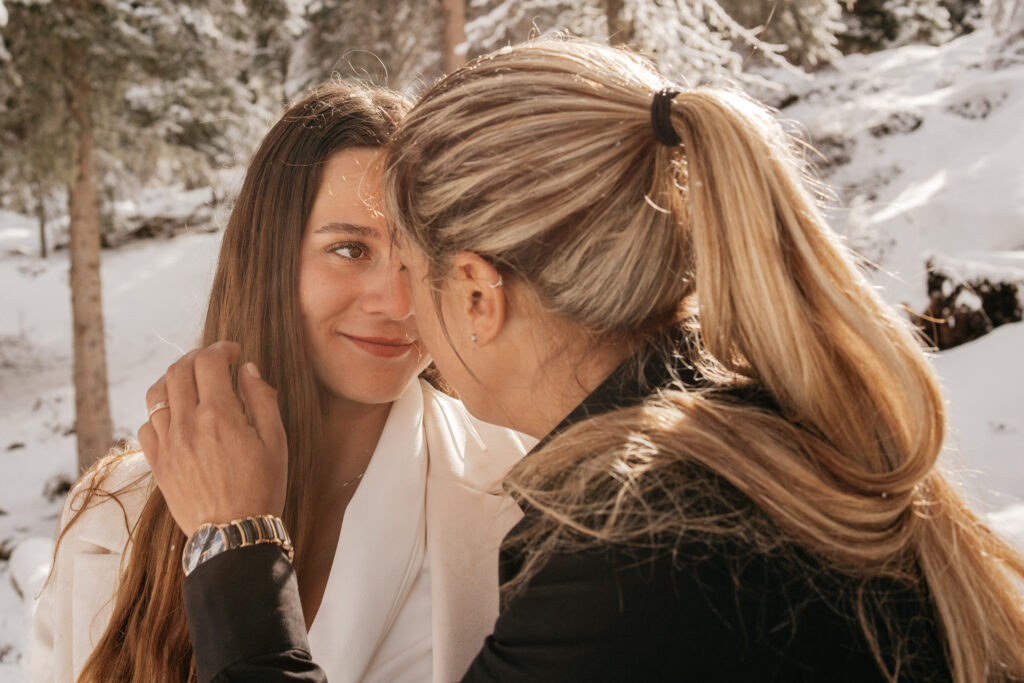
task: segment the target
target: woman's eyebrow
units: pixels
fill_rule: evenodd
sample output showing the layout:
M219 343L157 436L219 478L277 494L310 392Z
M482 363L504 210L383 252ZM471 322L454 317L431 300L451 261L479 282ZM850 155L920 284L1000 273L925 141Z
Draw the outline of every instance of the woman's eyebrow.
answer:
M370 239L381 239L381 235L380 231L373 227L346 223L330 222L316 229L315 233L343 234Z

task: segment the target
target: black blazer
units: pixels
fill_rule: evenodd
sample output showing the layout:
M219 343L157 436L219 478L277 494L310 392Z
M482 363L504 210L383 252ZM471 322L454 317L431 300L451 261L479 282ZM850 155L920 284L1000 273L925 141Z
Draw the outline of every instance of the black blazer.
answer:
M502 610L494 627L463 681L793 681L868 682L885 680L857 618L857 599L866 598L866 606L886 605L893 627L878 630L883 653L901 652L900 681L951 681L927 594L922 589L889 581L862 582L826 571L813 559L793 550L765 555L739 543L695 539L669 549L657 550L616 547L554 556ZM296 584L289 564L274 546L258 546L223 553L197 568L185 581L184 596L200 681L325 681L324 673L311 661ZM594 414L636 403L661 385L698 381L684 364L667 373L662 362L651 361L637 374L635 363L624 365L586 399L554 432ZM518 572L521 559L512 549L502 554L501 579L504 583ZM771 408L770 398L750 396L743 398ZM521 525L535 523L536 513L528 509Z

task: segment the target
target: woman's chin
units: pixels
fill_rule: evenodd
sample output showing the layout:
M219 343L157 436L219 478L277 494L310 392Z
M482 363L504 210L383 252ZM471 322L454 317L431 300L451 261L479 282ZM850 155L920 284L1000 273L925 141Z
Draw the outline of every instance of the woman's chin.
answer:
M372 405L390 403L398 399L406 390L419 372L410 372L399 375L380 376L360 379L353 382L351 377L324 384L326 391L337 398L351 402Z

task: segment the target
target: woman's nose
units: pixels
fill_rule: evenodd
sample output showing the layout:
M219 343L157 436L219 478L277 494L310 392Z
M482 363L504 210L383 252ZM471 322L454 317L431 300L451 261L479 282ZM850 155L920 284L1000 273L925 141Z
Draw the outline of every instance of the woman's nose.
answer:
M411 297L406 279L401 274L401 262L396 258L389 258L375 275L370 285L364 293L362 306L365 312L382 314L394 320L403 320L412 315L413 311Z

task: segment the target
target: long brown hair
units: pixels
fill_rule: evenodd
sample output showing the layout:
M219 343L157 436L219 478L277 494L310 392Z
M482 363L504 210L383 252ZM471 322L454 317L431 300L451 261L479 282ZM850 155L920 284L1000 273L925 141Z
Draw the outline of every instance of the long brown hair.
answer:
M655 140L651 118L652 95L670 86L650 64L627 51L589 42L546 39L480 57L426 91L395 135L384 180L386 211L400 232L425 255L438 288L463 249L485 257L551 315L577 328L580 339L642 346L656 339L685 331L692 361L718 390L669 389L638 407L618 410L575 424L511 471L505 486L525 507L540 511L539 521L512 539L525 559L524 570L505 590L520 588L551 554L602 543L631 543L699 537L739 539L764 553L793 548L863 587L875 579L914 587L929 597L955 681L963 683L1024 678L1024 613L1017 581L1024 580L1024 558L978 519L935 466L944 438L943 402L932 368L906 322L880 299L825 221L801 174L797 148L768 111L740 94L718 88L685 89L671 102L668 115L683 144L668 147ZM857 615L880 668L894 681L905 656L888 636L902 627L861 589ZM742 388L769 396L777 410L727 398Z
M357 147L382 147L409 106L404 97L382 88L338 83L321 86L289 108L267 134L252 159L225 230L201 340L203 346L225 339L241 343L241 359L255 361L266 381L276 388L289 444L288 485L284 519L294 539L296 573L301 575L307 561L307 543L313 522L313 503L302 495L315 475L314 465L322 437L322 410L319 390L306 350L297 293L299 246L319 186L322 166L335 151ZM159 491L154 488L130 534L131 550L114 598L113 614L102 637L85 664L79 681L151 681L194 680L194 665L181 592L184 577L179 556L184 540ZM129 452L109 455L86 473L70 507L76 512L61 532L57 545L85 509L128 489L106 490L104 483Z

